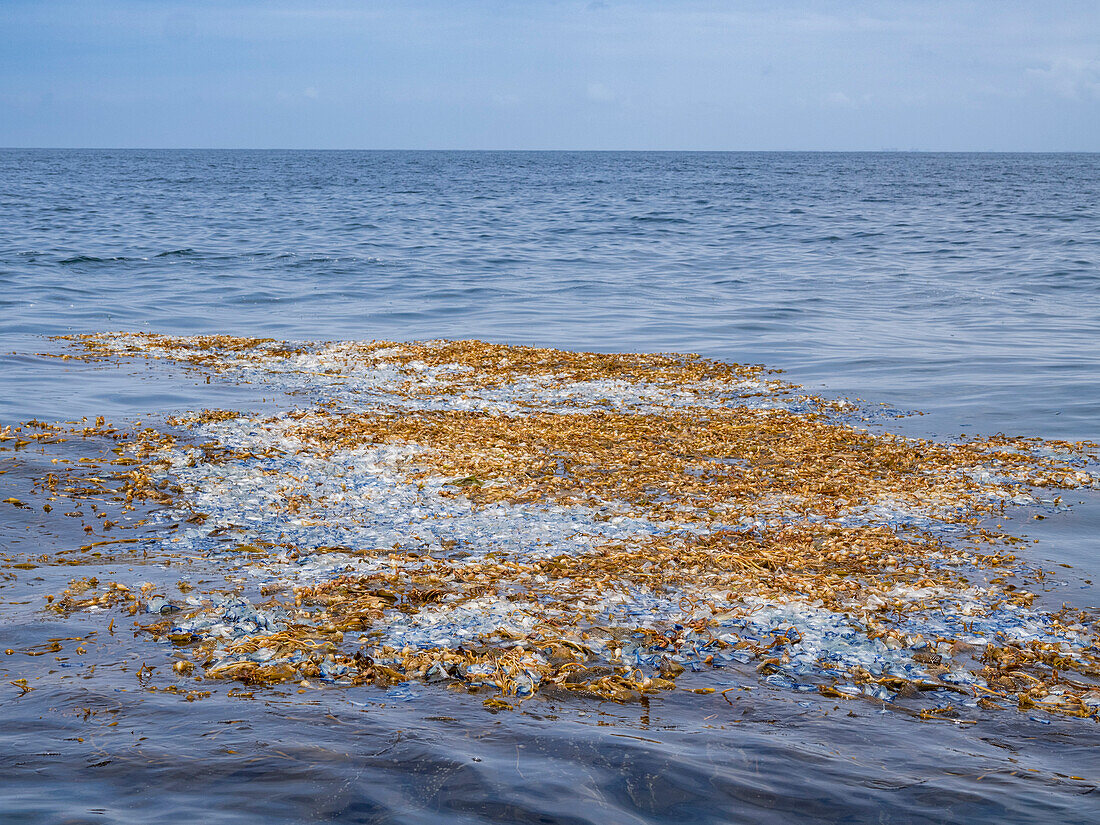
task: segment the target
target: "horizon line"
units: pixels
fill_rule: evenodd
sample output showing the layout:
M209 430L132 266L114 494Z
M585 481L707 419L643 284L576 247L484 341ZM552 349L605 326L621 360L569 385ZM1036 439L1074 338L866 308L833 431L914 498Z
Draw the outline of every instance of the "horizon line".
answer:
M439 148L315 147L186 146L0 146L0 151L237 151L272 152L413 152L436 153L602 153L606 154L625 153L714 154L956 154L1100 154L1100 149L909 149L894 148L860 149L633 149L551 148Z

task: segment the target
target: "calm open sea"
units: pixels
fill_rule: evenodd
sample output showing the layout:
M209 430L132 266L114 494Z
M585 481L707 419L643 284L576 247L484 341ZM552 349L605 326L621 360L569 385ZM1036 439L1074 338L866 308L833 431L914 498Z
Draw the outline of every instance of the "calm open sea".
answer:
M61 348L44 335L111 330L251 334L292 339L465 338L603 351L684 351L776 367L819 393L854 396L926 413L888 424L907 433L942 436L997 432L1100 441L1100 155L131 151L0 150L0 424L101 415L121 421L193 408L255 404L247 388L205 386L179 375L64 362L35 354ZM719 695L668 694L640 706L536 700L516 712L492 713L476 698L421 686L409 700L387 700L372 690L275 691L246 702L221 693L195 703L141 689L109 667L76 680L52 678L53 657L0 657L0 822L542 822L546 823L739 822L1094 822L1100 819L1100 732L1093 722L992 713L973 724L916 721L868 705L789 695L761 686L735 709ZM1028 558L1065 564L1051 597L1089 608L1100 605L1100 502L1083 494L1071 513L1027 525ZM36 608L66 577L37 572L0 581L0 650L88 632L90 617L49 618ZM0 551L14 555L79 543L79 537L41 528L38 516L10 507L0 512ZM118 637L98 649L105 662L161 656L147 639ZM0 496L25 496L32 470L1 456ZM36 689L21 696L7 681L29 676Z

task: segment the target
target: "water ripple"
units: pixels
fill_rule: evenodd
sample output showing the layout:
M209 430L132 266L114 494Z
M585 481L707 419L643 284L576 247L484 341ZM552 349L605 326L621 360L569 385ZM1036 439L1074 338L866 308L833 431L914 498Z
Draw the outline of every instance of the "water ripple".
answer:
M212 389L197 380L27 356L50 348L43 335L120 329L186 333L228 332L300 339L472 337L575 349L678 351L786 368L794 381L929 413L908 424L914 433L1003 432L1070 438L1100 436L1100 155L496 153L1 150L0 155L0 421L158 414L199 404L248 404L248 386ZM64 688L0 695L0 817L6 822L195 819L213 822L402 821L605 823L708 822L1095 822L1098 734L1075 723L995 718L973 729L946 723L923 725L860 705L853 720L831 700L774 696L662 698L643 707L548 703L520 714L492 715L474 698L442 692L377 702L319 692L248 702L221 696L187 705L167 694L96 691L96 682L75 678ZM1038 522L1029 532L1055 542L1045 552L1078 566L1081 579L1100 575L1095 542L1100 510L1094 503L1067 519ZM46 627L32 606L5 605L4 644L84 632L73 620ZM4 512L0 548L61 539L31 532L22 511ZM0 481L19 495L20 478L9 472ZM84 712L103 722L90 738Z

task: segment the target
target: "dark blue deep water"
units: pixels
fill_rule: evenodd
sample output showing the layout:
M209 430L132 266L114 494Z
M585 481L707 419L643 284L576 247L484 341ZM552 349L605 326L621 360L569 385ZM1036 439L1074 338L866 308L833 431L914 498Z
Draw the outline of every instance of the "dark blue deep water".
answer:
M0 155L0 424L101 414L120 419L232 403L230 389L40 357L60 347L43 336L107 330L251 334L296 339L464 338L611 351L684 351L776 367L819 393L855 396L925 413L890 425L922 436L1004 432L1073 439L1100 439L1100 155L334 152L1 150ZM1100 731L1085 721L994 713L974 724L922 722L873 709L759 691L733 708L718 695L670 694L637 706L531 701L519 712L491 713L477 699L424 689L413 700L385 702L340 691L274 693L245 702L220 694L193 704L109 676L59 683L42 667L29 694L7 684L31 665L0 656L0 821L7 823L482 822L603 823L684 822L1094 822L1100 819ZM1027 526L1030 558L1062 565L1060 599L1088 608L1100 604L1100 505L1083 495L1071 513ZM80 617L46 618L33 576L0 581L0 649L87 632ZM0 512L0 552L78 539L45 535L23 510ZM16 470L0 476L0 497L18 494L29 482ZM143 643L130 639L105 655L140 657Z

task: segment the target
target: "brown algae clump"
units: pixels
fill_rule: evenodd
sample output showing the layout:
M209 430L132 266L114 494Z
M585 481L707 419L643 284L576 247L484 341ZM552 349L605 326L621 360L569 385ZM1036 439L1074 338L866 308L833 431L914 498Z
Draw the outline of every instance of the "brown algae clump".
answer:
M77 583L52 608L66 612L92 607L161 614L147 629L210 679L386 686L411 679L492 691L498 704L544 691L626 700L672 687L684 671L751 669L775 687L897 702L932 717L956 706L1011 706L1093 718L1100 714L1096 624L1090 614L1039 610L1026 582L1041 575L1004 550L1020 539L988 525L1009 506L1054 507L1058 490L1097 486L1096 445L1002 437L947 444L868 430L862 409L803 394L762 367L731 365L690 355L577 353L470 341L293 343L226 336L178 337L123 333L71 337L75 357L91 360L159 359L291 395L295 407L274 415L208 409L134 432L34 423L0 433L7 444L96 437L113 440L111 457L66 468L39 481L43 494L75 502L108 495L125 507L151 508L142 526L156 553L233 568L242 584L233 591L189 591L174 600L136 586Z

